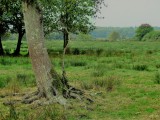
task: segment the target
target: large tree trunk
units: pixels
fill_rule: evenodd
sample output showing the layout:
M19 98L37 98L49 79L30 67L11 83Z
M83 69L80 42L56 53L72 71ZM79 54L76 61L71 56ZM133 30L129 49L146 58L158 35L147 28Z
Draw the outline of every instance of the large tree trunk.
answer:
M21 43L23 36L25 32L21 30L20 29L18 36L18 40L16 49L14 53L15 57L16 56L20 55L20 51L21 45L23 43Z
M0 37L0 55L4 55L4 52L1 39L1 35Z
M80 99L79 95L81 95L84 93L80 90L76 89L73 87L68 85L66 77L63 76L62 78L59 76L53 68L50 60L49 57L47 50L44 45L44 35L43 28L41 11L40 11L39 7L34 4L30 4L26 2L28 2L28 0L22 2L23 11L24 17L24 21L25 25L26 35L28 43L29 54L31 59L33 69L36 77L36 81L38 89L38 96L43 97L47 98L45 99L52 103L52 101L54 102L58 102L63 105L66 104L66 100L63 98L76 98ZM33 100L32 99L30 101L30 99L26 102L24 101L25 103L29 103L33 101L34 100L36 99L38 99L33 97ZM28 97L25 98L28 99Z
M50 61L47 50L44 45L44 36L42 20L42 16L38 7L38 6L31 4L26 3L28 2L24 2L22 3L23 7L23 10L25 26L27 40L28 42L29 53L31 60L33 68L36 78L37 86L40 94L48 99L53 99L53 97L57 96L62 95L62 85L60 77L58 75L53 68Z

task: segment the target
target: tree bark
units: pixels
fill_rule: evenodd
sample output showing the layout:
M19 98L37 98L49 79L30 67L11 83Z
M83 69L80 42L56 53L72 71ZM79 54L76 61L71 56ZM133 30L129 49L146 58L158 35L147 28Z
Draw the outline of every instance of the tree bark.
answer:
M63 48L63 49L67 47L68 42L69 38L69 35L67 31L65 30L64 29L63 36L64 41Z
M31 59L33 69L35 74L37 86L38 88L38 95L34 93L33 95L37 95L38 97L32 97L31 100L29 96L25 98L29 100L25 100L22 102L26 103L30 103L36 100L40 97L45 97L49 104L54 102L58 102L63 105L67 104L66 103L66 100L63 98L75 98L80 99L79 95L82 95L83 93L82 91L73 87L68 85L67 81L68 81L65 76L65 75L61 77L57 74L53 67L49 58L49 56L47 50L44 45L44 35L43 28L42 17L41 12L38 6L35 5L37 4L30 4L29 5L28 0L22 2L23 11L25 27L26 32L26 36L28 43L29 54Z
M40 9L35 5L27 3L27 1L23 1L22 3L23 9L24 18L26 34L27 39L28 43L29 53L31 59L32 65L36 78L36 79L38 90L40 94L48 99L52 99L53 97L62 95L62 86L61 79L53 68L50 60L49 57L47 50L44 45L44 34L43 30L42 17Z
M66 78L65 64L65 58L66 50L68 49L68 45L67 47L69 39L69 35L68 31L64 29L63 36L64 41L63 45L63 49L62 62L62 83L65 87L66 85L68 89L69 88L68 81Z
M15 51L14 54L16 56L20 55L20 51L21 45L23 43L21 43L23 36L25 32L21 30L19 30L18 39L17 46Z
M4 52L2 44L1 35L0 37L0 55L4 55Z

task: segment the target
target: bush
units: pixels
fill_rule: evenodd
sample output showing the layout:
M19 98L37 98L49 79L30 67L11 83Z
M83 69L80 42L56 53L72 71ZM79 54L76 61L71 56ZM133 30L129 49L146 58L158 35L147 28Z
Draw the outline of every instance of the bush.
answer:
M88 64L84 61L72 61L70 62L71 66L77 67L78 66L86 66Z
M156 64L156 68L160 68L160 64Z
M159 72L155 74L155 76L154 83L159 84L160 84L160 73Z
M160 41L160 31L153 31L148 33L143 37L143 39L141 40L146 41Z
M74 54L72 55L79 55L80 54L80 50L77 48L75 48L72 53Z
M97 56L99 56L105 51L102 49L97 49L96 52Z

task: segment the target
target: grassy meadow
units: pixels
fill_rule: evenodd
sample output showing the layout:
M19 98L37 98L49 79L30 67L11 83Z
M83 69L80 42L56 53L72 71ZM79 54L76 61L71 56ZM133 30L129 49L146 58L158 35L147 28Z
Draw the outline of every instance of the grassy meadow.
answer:
M5 106L2 102L22 99L23 94L33 92L36 88L36 83L29 57L24 55L28 53L27 49L27 45L25 41L23 41L21 52L24 56L16 57L10 57L8 56L0 57L0 120L66 120L160 120L160 48L160 42L147 42L125 41L117 42L95 41L70 41L65 60L65 66L70 84L85 91L85 95L93 99L94 103L88 103L87 101L73 100L69 100L69 105L65 109L61 106L56 104L55 105L36 107L32 107L35 105L16 104L12 106ZM56 70L61 74L61 62L63 41L47 41L46 45L53 64ZM13 51L16 46L16 41L3 41L4 48L8 54L13 52Z

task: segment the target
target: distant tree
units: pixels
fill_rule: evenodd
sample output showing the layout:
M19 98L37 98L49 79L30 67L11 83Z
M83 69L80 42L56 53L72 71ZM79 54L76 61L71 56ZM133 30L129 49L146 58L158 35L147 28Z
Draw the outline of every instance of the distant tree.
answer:
M0 5L0 55L4 55L4 52L2 44L2 37L7 31L8 27L4 20L3 21L3 16L4 10L2 5Z
M5 22L11 27L9 27L11 32L14 33L18 33L18 40L16 48L14 52L14 55L19 55L20 53L21 43L23 36L25 33L23 18L23 16L21 4L21 0L1 0L1 3L0 4L4 7L5 11L3 14Z
M154 30L152 26L148 24L143 24L139 26L136 31L136 38L141 41L146 34Z
M119 39L120 39L120 34L118 32L114 31L111 33L110 32L109 39L108 37L109 41L115 41Z

